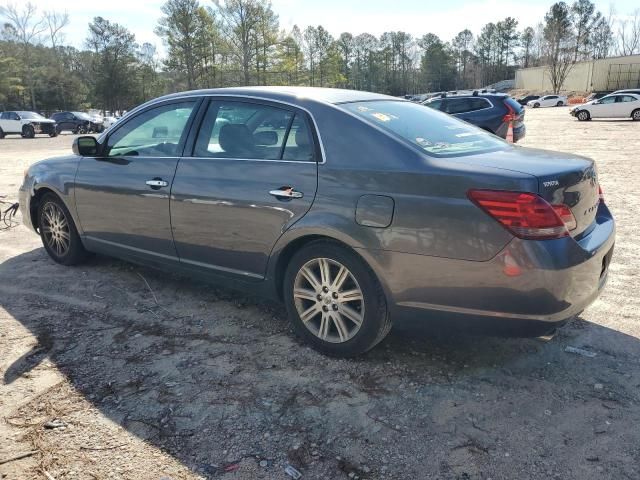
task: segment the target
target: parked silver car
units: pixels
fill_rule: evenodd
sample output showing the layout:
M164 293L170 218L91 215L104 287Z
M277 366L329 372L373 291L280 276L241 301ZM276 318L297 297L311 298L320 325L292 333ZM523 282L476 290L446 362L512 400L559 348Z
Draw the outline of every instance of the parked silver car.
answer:
M46 160L29 167L19 194L24 221L41 235L46 250L56 262L73 266L93 251L164 269L197 275L284 301L294 329L314 347L327 354L343 356L364 353L384 338L394 322L444 318L497 318L513 322L537 321L547 329L583 311L598 295L606 281L615 235L614 221L600 194L594 162L584 157L516 147L465 122L423 106L379 94L331 89L280 87L259 87L195 91L164 96L136 108L100 137L77 137L70 156Z

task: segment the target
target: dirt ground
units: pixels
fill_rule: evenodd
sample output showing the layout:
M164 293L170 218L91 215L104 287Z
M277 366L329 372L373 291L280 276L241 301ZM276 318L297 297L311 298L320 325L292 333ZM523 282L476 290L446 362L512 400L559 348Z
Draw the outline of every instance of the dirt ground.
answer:
M588 155L598 160L601 183L619 226L609 283L599 300L550 339L527 339L471 334L458 328L428 327L409 332L394 332L371 353L355 360L334 360L315 353L290 334L282 306L100 256L78 268L66 268L49 261L37 236L22 226L0 232L0 473L1 479L290 479L284 467L293 465L305 479L640 479L640 195L640 121L597 121L577 123L564 108L528 110L526 145ZM37 159L69 152L72 136L26 140L17 137L0 140L0 194L14 201L24 168ZM566 347L585 349L590 357L569 352Z

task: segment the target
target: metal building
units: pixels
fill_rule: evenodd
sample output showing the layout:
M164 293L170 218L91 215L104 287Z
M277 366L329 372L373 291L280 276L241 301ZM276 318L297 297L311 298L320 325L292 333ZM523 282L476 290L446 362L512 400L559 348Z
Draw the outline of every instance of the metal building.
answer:
M572 67L562 87L561 91L592 92L601 92L627 88L640 88L640 55L632 55L630 56L616 57L577 63ZM544 92L553 91L547 67L534 67L516 71L515 88L519 89Z

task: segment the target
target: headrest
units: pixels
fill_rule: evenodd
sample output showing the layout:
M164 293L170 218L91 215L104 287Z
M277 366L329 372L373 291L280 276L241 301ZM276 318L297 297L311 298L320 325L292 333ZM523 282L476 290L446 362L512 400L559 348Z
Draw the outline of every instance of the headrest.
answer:
M242 154L246 155L254 150L254 140L247 126L242 124L227 124L221 127L219 138L219 143L224 152L231 155L235 155Z

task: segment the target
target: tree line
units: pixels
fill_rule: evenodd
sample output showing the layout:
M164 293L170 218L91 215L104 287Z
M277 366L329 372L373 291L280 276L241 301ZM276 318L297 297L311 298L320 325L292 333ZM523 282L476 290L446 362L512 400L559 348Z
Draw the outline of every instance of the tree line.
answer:
M572 64L578 61L640 53L640 9L627 17L601 14L590 0L577 0L573 3L556 2L538 23L524 28L512 16L484 25L480 32L462 31L447 42L430 32L418 37L402 31L391 31L379 35L342 33L335 38L324 26L293 27L289 32L282 28L269 0L169 0L162 6L155 32L167 50L161 58L153 44L138 44L133 33L125 26L101 17L95 17L89 25L83 49L64 44L64 32L69 22L69 14L53 11L40 11L31 3L0 7L0 109L27 109L45 112L93 108L119 112L161 94L188 89L249 85L303 85L360 89L396 95L486 86L513 76L516 68L546 65L554 90L559 90Z

